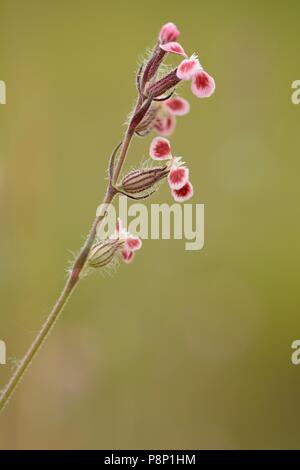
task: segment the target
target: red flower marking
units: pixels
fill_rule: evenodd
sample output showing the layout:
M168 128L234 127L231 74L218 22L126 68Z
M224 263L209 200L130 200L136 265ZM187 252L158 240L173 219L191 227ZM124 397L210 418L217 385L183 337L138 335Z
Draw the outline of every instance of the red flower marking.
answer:
M185 201L189 199L193 196L193 189L192 184L188 181L183 187L178 190L172 190L173 198L174 196L175 201L181 202Z
M162 137L157 137L153 139L153 140L150 147L150 156L155 160L167 160L171 158L171 149L170 142L166 139Z
M180 167L176 168L176 167L172 169L171 170L168 177L168 179L169 185L171 189L179 190L180 189L187 183L189 176L189 170L185 167Z
M192 91L197 97L202 98L210 97L214 92L215 90L215 82L213 78L208 73L203 70L201 70L196 72L193 76L192 81Z

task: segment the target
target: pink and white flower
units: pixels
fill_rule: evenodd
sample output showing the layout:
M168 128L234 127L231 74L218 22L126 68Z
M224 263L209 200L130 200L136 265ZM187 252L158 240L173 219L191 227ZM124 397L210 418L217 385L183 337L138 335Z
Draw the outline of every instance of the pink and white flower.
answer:
M178 190L180 189L188 182L189 178L189 169L184 166L182 166L183 164L180 157L174 157L173 160L172 164L168 177L168 182L171 189Z
M179 202L183 202L189 199L193 196L193 187L189 180L184 186L179 189L172 189L172 194L174 198L175 201Z
M184 60L180 64L177 69L177 77L182 80L190 80L197 71L202 69L202 67L197 57L194 53L191 57Z
M160 47L162 50L168 53L171 53L184 56L185 57L187 57L187 55L182 46L177 42L172 41L164 44L161 44Z
M169 22L162 26L162 27L159 34L159 39L162 44L172 41L176 41L176 40L180 34L180 32L175 24L171 22Z
M176 201L182 202L187 200L191 198L193 194L193 189L192 185L189 180L189 169L185 166L180 157L176 157L172 156L170 142L166 138L162 137L157 137L153 139L150 148L150 156L155 160L160 159L164 160L168 160L169 173L168 174L168 182L173 196Z
M191 57L183 60L178 67L176 73L178 79L183 80L192 80L192 85L191 87L192 91L197 97L202 98L210 97L214 92L216 87L214 78L209 75L203 68L200 63L197 56L194 53Z
M189 113L190 107L189 102L186 100L178 96L176 96L169 99L164 102L165 107L174 115L177 116L182 116L188 113Z
M112 238L116 240L118 244L118 250L120 255L125 263L129 263L133 260L135 252L141 248L142 242L140 238L132 235L123 228L122 223L120 218L118 218L116 226L115 232L112 237Z
M197 97L201 98L205 98L209 97L214 93L215 89L215 80L208 73L203 70L199 70L193 75L192 80L192 91Z
M154 121L154 128L160 135L164 136L168 136L172 134L175 129L176 125L176 116L183 116L189 112L190 108L188 101L178 96L176 96L162 102L158 106L158 111L156 117Z
M157 160L169 160L171 157L172 159L170 142L166 139L162 137L157 137L153 139L153 140L150 147L150 155L152 159Z

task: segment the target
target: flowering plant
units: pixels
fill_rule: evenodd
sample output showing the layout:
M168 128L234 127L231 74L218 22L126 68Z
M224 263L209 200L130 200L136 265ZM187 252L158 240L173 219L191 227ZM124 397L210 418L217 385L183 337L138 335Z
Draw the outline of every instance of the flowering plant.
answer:
M150 56L141 65L136 76L137 99L122 141L114 150L110 158L108 171L109 179L101 210L97 214L86 240L74 262L63 290L49 315L0 396L0 411L3 409L50 331L84 272L88 269L100 269L108 265L114 260L115 256L120 256L127 264L133 260L135 252L141 248L141 240L127 232L119 219L114 233L108 238L103 240L98 238L99 229L106 215L105 207L112 202L116 195L122 194L132 199L144 199L149 197L156 191L163 180L167 179L173 198L177 201L185 201L193 196L193 187L190 181L189 171L180 157L173 155L170 142L165 138L172 134L175 128L177 116L183 116L189 112L190 107L188 101L174 94L182 81L191 81L191 90L196 97L203 98L211 96L215 89L215 81L203 68L195 54L188 57L183 47L177 41L180 32L174 23L167 23L160 30L157 42ZM134 135L145 136L154 130L159 134L150 145L150 157L161 165L148 168L141 167L121 177L123 166ZM167 73L163 74L163 61L169 53L182 59L179 65Z

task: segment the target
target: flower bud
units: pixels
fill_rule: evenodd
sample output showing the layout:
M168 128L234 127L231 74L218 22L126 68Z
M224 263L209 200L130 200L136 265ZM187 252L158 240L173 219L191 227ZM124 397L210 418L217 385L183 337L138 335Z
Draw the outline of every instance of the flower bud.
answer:
M176 40L180 33L178 29L174 23L170 22L162 26L162 27L159 34L159 39L161 43L164 43Z
M156 47L153 53L145 67L143 75L142 84L143 84L142 89L146 84L146 83L151 81L155 76L164 58L167 53L171 53L181 55L187 58L187 56L182 46L178 42L170 41L172 42L163 43Z
M152 98L148 98L144 103L132 117L129 126L128 131L132 133L134 133L137 127L141 122L144 118L150 107L152 102Z
M148 169L140 169L132 171L125 176L122 181L120 189L126 193L131 194L141 193L152 188L160 181L167 176L169 172L169 168L166 166L162 167L156 167Z
M143 84L142 88L144 88L145 84L151 80L154 76L159 68L160 65L163 60L165 55L166 55L166 51L165 51L159 47L156 47L153 53L145 67L145 69L143 75L142 84Z
M93 245L90 252L89 256L88 261L89 266L96 268L101 268L109 264L112 260L118 248L118 240L107 240L105 241L101 241Z

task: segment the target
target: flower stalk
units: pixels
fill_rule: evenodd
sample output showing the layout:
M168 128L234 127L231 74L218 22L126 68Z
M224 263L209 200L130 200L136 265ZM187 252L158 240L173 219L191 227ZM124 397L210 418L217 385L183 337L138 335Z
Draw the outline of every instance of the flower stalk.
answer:
M119 193L133 199L144 199L152 194L163 180L167 179L172 195L176 201L184 201L193 196L193 188L189 180L189 171L179 157L172 156L170 141L162 137L155 138L151 144L149 154L153 160L163 162L163 166L151 168L142 168L132 171L118 182L134 135L145 136L154 129L162 136L169 136L174 130L177 116L183 116L189 112L189 102L177 96L172 97L174 90L182 80L191 80L193 93L200 98L209 97L214 92L215 84L213 78L204 71L196 56L192 55L189 60L181 45L175 41L180 33L174 23L167 23L161 28L156 45L150 57L139 69L136 79L138 94L137 100L122 141L115 149L110 157L108 172L109 180L101 208L107 207ZM64 287L53 308L5 387L0 396L0 412L3 410L49 334L79 282L85 268L100 269L108 265L115 256L120 256L126 264L133 260L135 253L143 245L141 240L124 229L119 218L114 233L106 240L99 240L98 235L102 223L106 216L104 208L96 216L85 241L73 264ZM165 57L168 53L185 57L181 64L163 77L157 80L158 71Z

